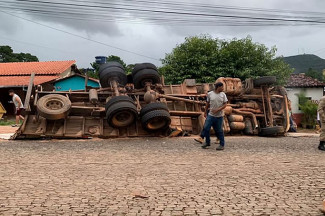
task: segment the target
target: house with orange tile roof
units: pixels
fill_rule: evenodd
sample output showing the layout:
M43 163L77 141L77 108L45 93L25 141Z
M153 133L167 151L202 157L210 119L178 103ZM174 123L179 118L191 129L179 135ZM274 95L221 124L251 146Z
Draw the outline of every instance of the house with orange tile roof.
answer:
M303 73L299 73L301 74L291 74L291 75L288 80L286 85L286 89L288 94L288 98L291 102L292 115L294 120L297 124L297 125L301 125L303 114L299 107L299 101L298 97L299 93L304 92L307 98L313 102L313 103L318 104L320 100L320 98L324 96L325 94L325 83L311 77L307 76ZM316 120L316 115L315 118Z
M4 106L8 113L11 114L15 111L12 103L11 98L8 94L8 90L12 89L24 100L31 74L35 73L34 85L44 85L45 88L50 88L47 90L53 90L53 86L48 85L51 81L62 78L71 76L75 74L80 74L80 73L75 64L77 62L74 60L70 60L66 61L59 61L37 62L20 62L4 63L0 63L0 101Z

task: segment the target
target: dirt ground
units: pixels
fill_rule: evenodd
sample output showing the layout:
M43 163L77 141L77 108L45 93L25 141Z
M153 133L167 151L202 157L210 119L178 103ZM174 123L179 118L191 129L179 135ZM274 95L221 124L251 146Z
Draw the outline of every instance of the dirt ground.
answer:
M0 134L2 134L15 133L15 132L18 128L19 127L5 126L0 126Z
M289 138L227 137L226 149L222 152L215 151L215 145L205 151L190 138L166 138L99 140L82 140L4 141L0 142L0 215L121 215L289 215L320 215L319 209L325 196L325 153L317 150L318 138Z

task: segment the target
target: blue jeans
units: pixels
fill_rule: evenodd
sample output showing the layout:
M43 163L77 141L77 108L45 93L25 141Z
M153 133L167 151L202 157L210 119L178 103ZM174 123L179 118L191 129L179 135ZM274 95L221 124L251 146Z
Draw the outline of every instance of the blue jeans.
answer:
M203 138L204 136L206 139L206 143L209 144L210 144L211 140L210 139L210 130L212 126L214 130L216 135L220 141L220 145L223 146L225 145L224 135L223 128L223 117L214 117L210 115L208 115L204 125L204 127L201 133L201 137Z

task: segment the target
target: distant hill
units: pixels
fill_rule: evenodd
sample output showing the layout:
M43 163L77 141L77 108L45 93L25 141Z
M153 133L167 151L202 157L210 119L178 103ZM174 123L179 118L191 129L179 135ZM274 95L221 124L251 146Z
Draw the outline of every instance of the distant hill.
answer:
M325 68L325 59L323 59L315 55L309 54L302 54L304 55L300 55L285 57L283 58L285 62L289 64L291 67L295 69L294 72L295 73L306 73L309 69L310 68L319 72L320 74Z

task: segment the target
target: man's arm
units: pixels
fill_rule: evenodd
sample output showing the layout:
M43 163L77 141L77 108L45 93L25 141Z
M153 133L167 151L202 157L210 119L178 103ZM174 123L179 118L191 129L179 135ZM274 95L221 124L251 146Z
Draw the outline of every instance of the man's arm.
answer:
M17 97L15 99L17 103L18 101L18 108L16 109L20 109L20 108L22 105L21 99Z
M204 116L207 117L207 113L208 113L210 107L210 103L207 101L206 105L205 110Z
M227 104L228 100L226 96L226 94L224 94L224 99L223 100L224 102L222 106L217 108L211 111L214 113L217 113L221 111L227 107Z
M213 113L219 113L217 112L221 111L227 107L227 102L226 102L220 107L212 110Z
M227 107L227 103L226 101L223 105L223 107L222 105L219 109L219 111L223 110Z

